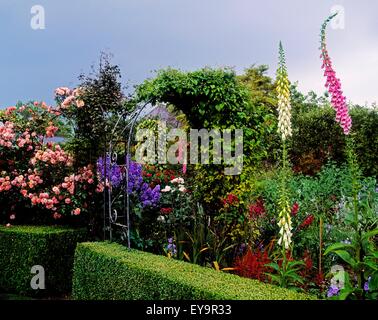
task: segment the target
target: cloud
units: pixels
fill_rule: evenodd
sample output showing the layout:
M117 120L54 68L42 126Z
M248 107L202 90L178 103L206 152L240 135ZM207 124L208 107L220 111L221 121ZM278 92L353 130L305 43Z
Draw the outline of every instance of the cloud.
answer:
M290 76L293 81L298 81L302 91L314 90L320 93L324 91L324 79L321 72L318 47L320 25L334 4L345 5L346 29L340 32L330 30L329 35L330 52L348 98L359 103L378 101L378 92L374 87L375 77L378 73L377 60L378 26L375 15L378 10L378 2L374 0L357 1L353 0L324 1L314 0L266 0L262 1L254 0L110 0L106 2L99 0L38 1L46 9L46 31L33 31L30 27L30 9L32 5L29 0L2 0L0 7L0 32L2 31L2 49L0 53L0 106L12 105L19 99L44 99L50 102L54 88L61 85L76 85L78 73L89 71L90 65L96 62L101 51L114 52L114 62L120 65L124 78L136 85L151 75L151 71L169 66L189 70L208 66L212 67L227 66L235 67L239 72L253 64L269 64L272 77L277 65L278 42L282 39L286 51Z

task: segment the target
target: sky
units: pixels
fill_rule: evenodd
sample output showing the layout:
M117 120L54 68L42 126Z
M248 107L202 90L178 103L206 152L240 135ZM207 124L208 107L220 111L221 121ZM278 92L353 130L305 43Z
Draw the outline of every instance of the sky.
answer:
M59 86L75 87L78 83L77 77L81 72L88 73L92 64L96 64L102 51L114 54L113 61L121 67L123 83L131 88L146 79L154 76L154 71L168 66L188 71L204 67L233 67L239 73L253 64L266 64L270 66L269 75L274 76L278 58L278 42L282 41L286 52L289 77L292 82L298 81L299 89L304 92L312 90L320 94L324 92L324 79L322 74L319 47L319 33L322 22L338 5L341 10L339 23L328 28L328 47L346 96L352 103L369 104L378 101L377 77L378 73L378 0L284 0L106 0L67 0L63 1L41 0L0 0L0 108L13 105L18 101L38 100L53 104L53 90ZM37 13L30 13L35 4L44 8L45 29L34 29Z

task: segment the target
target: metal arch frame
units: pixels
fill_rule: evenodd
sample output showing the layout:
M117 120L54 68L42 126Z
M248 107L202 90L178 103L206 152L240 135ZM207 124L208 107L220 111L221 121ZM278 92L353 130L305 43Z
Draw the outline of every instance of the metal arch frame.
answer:
M120 115L111 132L109 142L105 136L104 164L103 182L104 188L103 194L104 207L103 211L104 235L104 239L113 240L113 230L115 226L122 229L122 238L127 239L127 244L128 248L131 248L130 228L130 196L128 191L129 187L129 181L130 149L135 126L142 112L151 103L150 99L140 107L136 109L136 111L130 115L130 120L126 123L119 136L115 137L115 132L122 118L125 119L126 113ZM111 184L107 188L107 182L111 183L111 179L110 172L106 172L109 166L110 171L117 162L117 154L113 152L114 143L115 144L120 142L125 143L125 155L126 159L125 164L125 171L124 184L122 190L114 196L112 191ZM123 215L119 217L116 209L113 208L113 202L123 193L124 204L123 202ZM127 128L129 128L127 142L125 134ZM118 222L118 218L124 218L123 223ZM102 110L105 117L108 115ZM109 165L107 162L109 156ZM109 234L107 238L107 230ZM105 131L107 133L107 127Z

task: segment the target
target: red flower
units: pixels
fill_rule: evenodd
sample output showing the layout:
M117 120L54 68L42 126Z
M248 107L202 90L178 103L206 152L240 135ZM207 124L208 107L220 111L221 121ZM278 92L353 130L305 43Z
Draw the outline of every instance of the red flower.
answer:
M317 275L315 277L314 282L315 282L317 286L322 287L320 286L324 285L325 278L323 273L317 273Z
M292 208L291 213L293 216L296 216L299 210L299 204L295 202Z
M224 206L230 206L235 205L239 203L239 200L237 196L231 193L224 198L220 200Z
M249 215L250 219L252 219L260 217L264 215L265 213L264 201L260 198L254 203L249 206Z
M231 205L234 204L238 203L239 201L238 197L236 195L232 194L228 194L226 199L227 203Z
M174 210L171 208L161 208L160 211L161 214L169 214Z
M313 215L309 215L302 223L299 228L301 229L305 228L309 226L313 223L314 219L314 216Z
M313 266L313 262L310 254L308 250L306 250L303 258L305 265L306 270L310 271L311 270Z

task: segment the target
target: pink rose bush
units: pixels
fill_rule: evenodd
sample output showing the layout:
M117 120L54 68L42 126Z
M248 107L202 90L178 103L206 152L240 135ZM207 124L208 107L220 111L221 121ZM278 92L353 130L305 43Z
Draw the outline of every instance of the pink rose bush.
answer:
M73 108L83 108L85 104L81 97L83 94L83 89L79 88L74 89L70 89L66 87L60 87L55 90L55 97L58 103L60 111L68 111Z
M61 125L62 106L56 107L51 107L43 103L34 102L26 105L13 106L0 111L0 219L3 223L18 219L20 214L25 216L27 210L30 217L22 216L21 220L28 220L36 212L54 219L70 216L78 216L86 213L94 194L104 189L98 182L96 170L89 165L81 168L74 168L74 160L70 153L65 151L61 145L53 141ZM82 104L77 98L77 93L66 88L60 88L56 91L71 94L78 107Z

